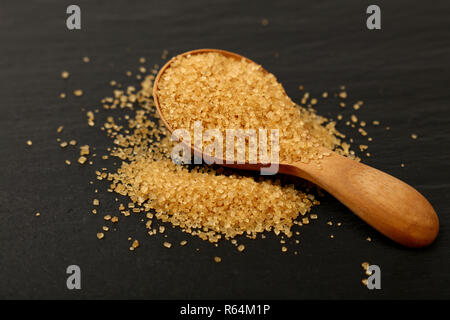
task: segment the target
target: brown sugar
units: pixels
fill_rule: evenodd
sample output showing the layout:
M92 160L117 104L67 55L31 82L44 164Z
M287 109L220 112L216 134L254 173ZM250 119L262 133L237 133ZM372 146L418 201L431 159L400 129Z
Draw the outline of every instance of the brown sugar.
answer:
M312 160L321 158L325 155L319 148L335 149L339 148L340 141L336 136L335 123L315 114L314 110L308 110L298 106L287 96L282 86L277 80L274 75L267 72L259 65L243 60L239 60L217 53L202 53L177 57L165 71L160 79L158 93L161 111L166 119L173 129L187 129L193 138L194 122L200 120L204 129L219 129L225 138L226 129L265 129L269 131L275 129L279 130L280 162L292 162L299 161L307 163Z
M120 117L108 116L100 129L112 140L113 145L102 159L116 158L120 161L118 169L105 170L97 174L97 179L108 182L108 191L130 198L118 207L122 219L133 214L140 214L148 219L146 224L149 234L155 235L165 228L152 227L152 219L168 222L183 231L212 242L243 235L253 239L265 232L292 236L292 227L305 225L310 222L307 216L313 206L320 203L305 190L280 180L248 177L223 168L202 166L192 167L174 164L170 157L173 144L169 139L170 135L157 114L153 99L154 70L147 70L152 73L145 76L140 88L124 87L120 90L115 85L112 96L102 99L103 110L126 109L127 114ZM304 108L297 105L286 96L281 85L272 74L264 72L260 66L243 61L233 60L217 54L206 54L177 59L161 79L159 97L164 115L174 128L192 128L194 119L202 119L204 128L263 128L280 130L280 157L285 161L314 161L325 155L317 148L323 147L351 157L349 145L341 140L344 136L335 129L335 123L319 115L311 108ZM94 157L95 148L81 144L78 161L81 165L88 161L87 157ZM94 113L90 110L87 114L89 127L94 124ZM119 221L115 213L103 216L113 223ZM172 243L165 241L162 246L171 249ZM93 200L93 207L99 206L98 198ZM244 251L245 245L236 246L238 251ZM187 242L183 239L179 246L184 246ZM310 215L311 220L317 219L317 215Z

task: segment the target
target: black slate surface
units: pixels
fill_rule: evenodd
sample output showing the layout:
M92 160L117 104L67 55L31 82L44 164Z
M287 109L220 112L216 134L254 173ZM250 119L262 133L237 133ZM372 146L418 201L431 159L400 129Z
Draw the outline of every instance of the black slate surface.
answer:
M449 298L450 153L449 58L449 1L376 1L382 11L382 31L368 31L365 25L367 1L146 1L75 1L82 9L82 31L68 31L65 26L67 1L0 1L0 261L0 298L254 298L295 299ZM106 185L96 181L91 187L95 169L103 166L100 162L91 167L64 164L65 159L76 160L75 153L60 149L56 141L56 127L64 125L63 137L94 145L100 150L110 146L110 141L96 128L88 128L81 108L95 108L102 97L110 94L109 80L138 84L124 75L127 70L136 71L139 57L144 56L152 63L161 63L161 51L168 48L171 55L202 47L220 48L238 52L260 63L276 75L294 100L300 101L299 83L316 96L325 90L334 93L342 84L347 87L349 101L364 100L366 105L356 114L364 121L380 120L381 127L369 127L371 157L364 161L413 185L428 198L439 214L441 225L439 237L433 245L421 250L405 249L384 238L327 195L313 211L319 215L319 221L301 229L298 257L291 254L295 245L289 239L289 253L281 253L279 240L272 236L258 241L242 239L247 249L241 254L229 243L222 243L218 248L171 228L166 233L173 244L187 238L189 244L182 248L176 245L169 250L162 246L164 236L148 237L145 228L136 216L120 221L116 232L109 231L103 241L94 236L103 224L102 215L90 214L94 188L98 188L102 213L115 212L114 196L106 192ZM363 260L379 265L382 271L382 290L370 291L361 285ZM66 266L78 264L82 271L82 290L66 289ZM348 118L352 110L342 110L332 98L316 107L321 115L335 117L339 112ZM79 98L58 99L59 92L82 88L86 94ZM128 236L141 240L141 247L133 253L129 251ZM364 140L353 130L341 125L341 130L361 144ZM61 70L70 70L71 76L67 82L60 79ZM342 228L327 226L328 219L343 222ZM222 256L222 263L215 264L212 257ZM87 65L80 60L88 55L92 61ZM34 142L32 148L24 144L29 138ZM260 24L264 17L270 22L266 27ZM410 133L418 133L418 140L411 139ZM368 235L374 240L369 243L365 239Z

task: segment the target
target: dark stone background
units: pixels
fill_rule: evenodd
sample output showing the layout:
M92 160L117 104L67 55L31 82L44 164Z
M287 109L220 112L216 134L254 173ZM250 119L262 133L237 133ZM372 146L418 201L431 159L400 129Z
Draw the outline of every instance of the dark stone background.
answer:
M332 1L81 1L0 1L0 151L0 298L259 298L289 299L384 298L449 298L450 153L449 58L449 1L375 1L382 8L382 31L370 31L365 28L366 8L371 2L358 0ZM293 100L300 101L299 83L316 96L323 91L336 92L340 85L346 85L350 101L365 100L365 105L357 113L363 121L379 120L383 125L367 129L374 140L369 149L373 156L364 161L413 185L429 199L440 216L441 230L437 242L423 250L404 249L379 235L329 195L312 211L319 215L319 221L301 229L299 256L293 256L293 240L289 241L290 253L281 254L279 241L273 236L257 241L243 239L247 249L241 254L229 243L222 243L218 248L171 228L167 232L172 243L188 238L187 247L163 248L163 236L149 237L137 216L120 221L117 232L109 231L101 242L94 236L103 224L102 215L115 209L114 196L107 193L105 183L95 182L102 205L98 216L90 214L94 188L88 182L94 179L93 170L103 166L99 161L93 167L63 164L65 159L76 160L76 154L67 150L62 151L56 142L56 127L65 125L63 137L98 146L98 152L112 144L96 127L88 128L81 107L95 109L101 98L111 93L109 80L138 84L124 75L126 70L136 71L139 57L144 56L152 63L161 63L161 51L168 48L171 55L202 47L222 48L240 53L260 63L278 77ZM379 265L382 271L382 290L370 291L361 285L363 260ZM75 3L82 8L82 31L68 31L65 26L66 6ZM67 291L65 268L71 264L80 265L82 272L82 290ZM352 110L341 110L333 98L317 106L319 114L335 117L341 111L347 119ZM58 99L59 92L82 88L86 94L79 98ZM141 240L141 247L132 254L129 250L128 236ZM341 125L341 130L361 144L364 140L353 130ZM344 222L341 228L327 226L328 219ZM60 79L61 70L70 70L71 76L67 82ZM212 262L215 255L223 257L221 265ZM90 56L90 64L81 63L82 56ZM261 26L261 18L269 19L269 26ZM409 138L412 132L419 134L419 140ZM31 148L24 143L28 138L34 142ZM368 235L374 239L371 243L364 240Z

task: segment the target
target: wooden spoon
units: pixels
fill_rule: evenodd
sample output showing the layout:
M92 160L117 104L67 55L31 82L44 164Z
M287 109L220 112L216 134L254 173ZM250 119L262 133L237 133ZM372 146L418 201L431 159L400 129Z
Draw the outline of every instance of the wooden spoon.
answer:
M311 181L331 194L357 215L377 230L391 239L403 245L410 247L423 247L432 243L438 234L439 226L439 220L432 206L419 192L409 185L388 174L361 163L326 150L331 154L320 160L321 168L315 163L306 164L300 162L279 164L279 172L284 174L293 175ZM155 80L153 90L155 105L162 119L169 131L173 132L171 125L165 119L164 115L161 111L158 93L158 84L161 76L176 57L166 63L159 72ZM237 59L244 59L250 62L256 63L245 57L228 51L213 49L200 49L183 53L182 56L211 52L216 52ZM264 165L247 163L230 165L239 169L258 170ZM201 150L192 150L197 154L201 154ZM222 158L222 163L226 163Z

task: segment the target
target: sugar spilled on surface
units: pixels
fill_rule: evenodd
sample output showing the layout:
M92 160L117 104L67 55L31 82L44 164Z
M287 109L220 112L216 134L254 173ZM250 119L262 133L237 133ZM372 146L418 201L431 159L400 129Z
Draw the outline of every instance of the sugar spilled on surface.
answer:
M293 225L305 225L318 218L316 214L309 215L312 207L319 204L315 196L306 189L274 179L248 177L221 167L175 165L170 158L172 144L168 137L168 132L157 114L153 99L153 82L159 66L155 65L135 77L142 80L140 88L131 86L123 87L115 81L110 81L113 91L111 96L102 99L101 104L105 112L111 112L104 123L94 115L98 110L86 112L88 125L100 128L112 141L112 146L98 158L105 159L112 157L121 161L118 169L104 168L96 172L97 180L107 182L109 192L123 196L117 208L121 218L144 213L149 236L164 232L155 227L155 220L170 223L183 231L214 243L222 239L232 239L241 234L254 239L259 234L272 231L291 238ZM239 128L264 127L281 129L280 144L285 160L309 161L318 159L322 156L317 150L317 146L323 146L347 156L354 157L349 144L341 140L344 136L335 129L335 122L318 115L311 106L303 107L295 104L285 95L279 93L284 91L273 75L261 71L261 67L241 61L228 61L219 56L199 56L178 71L174 68L170 79L166 77L163 82L166 98L175 93L181 100L172 102L184 108L183 102L203 101L216 97L218 101L238 101L245 98L245 109L238 103L221 115L221 104L213 105L201 104L213 118L200 118L207 123L204 127L224 126ZM92 164L96 155L89 151L89 146L85 145L80 148L78 165ZM205 87L192 87L192 83L208 74L201 65L217 65L217 74L210 74L211 78L201 82ZM169 120L182 126L191 123L179 112L174 112ZM237 73L238 90L233 90L229 82L233 73ZM103 229L97 234L101 240L109 229ZM259 104L268 117L254 110ZM120 219L113 213L113 217L107 223L116 223ZM96 199L92 213L98 214ZM165 240L164 245L167 249L173 245ZM236 243L238 250L243 251L245 247ZM124 110L118 117L115 109ZM197 73L187 72L192 67ZM220 72L226 79L219 79ZM247 82L238 82L245 77ZM213 87L217 89L212 96Z

